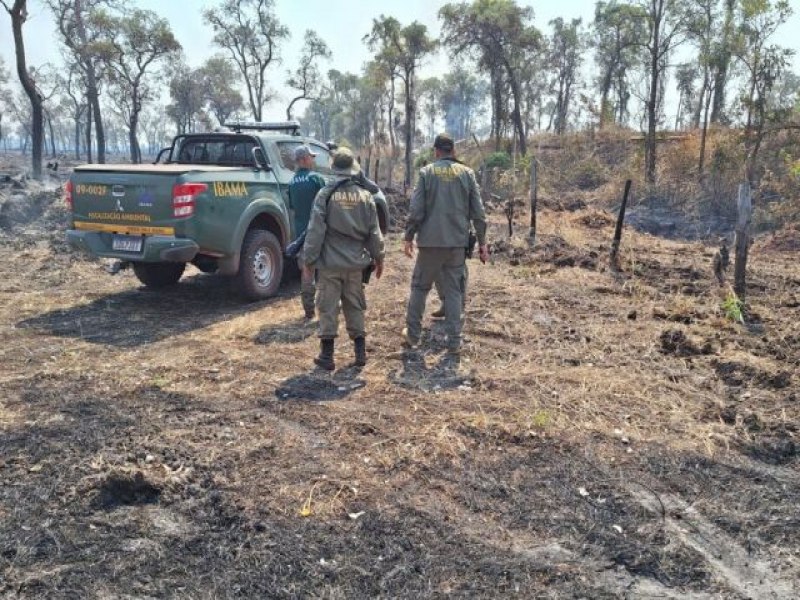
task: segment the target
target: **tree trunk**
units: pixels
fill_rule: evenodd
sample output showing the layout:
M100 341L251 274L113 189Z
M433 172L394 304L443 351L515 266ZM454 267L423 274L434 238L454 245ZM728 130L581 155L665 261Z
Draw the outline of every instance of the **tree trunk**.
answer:
M51 115L47 114L47 122L50 140L51 152L51 157L55 158L57 153L56 150L56 141L52 119Z
M647 184L654 185L656 181L656 151L657 106L659 85L659 74L660 70L658 62L659 41L659 23L657 20L654 25L653 41L653 45L650 49L651 53L650 69L651 67L649 96L647 104L647 132L645 144L645 152L646 158L645 173Z
M529 194L530 206L530 219L528 236L532 247L535 242L537 221L538 187L538 162L535 157L531 159L530 190Z
M502 104L502 79L499 73L495 73L492 77L493 81L493 92L492 101L493 105L492 124L492 134L495 140L495 151L500 151L501 141Z
M752 206L751 191L749 183L739 185L738 210L738 220L736 228L735 255L734 280L734 292L742 303L745 303L746 291L746 268L749 246L749 241L752 212Z
M81 113L77 113L75 117L75 136L74 140L75 146L74 150L75 160L80 160L80 149L81 127Z
M705 153L709 121L709 117L711 98L711 90L708 90L705 101L704 113L701 137L700 155L699 159L698 172L701 177L704 171Z
M719 123L722 117L725 106L725 88L727 83L731 54L730 50L735 8L737 3L736 0L725 0L725 15L724 32L721 51L717 61L714 82L714 93L710 119L711 123Z
M92 105L88 103L87 107L86 122L85 138L86 150L87 162L92 164Z
M512 91L513 105L512 118L518 139L520 155L525 156L527 152L526 142L520 109L520 103L521 91L516 78L511 70L510 65L507 65L508 73Z
M93 117L93 121L96 133L97 155L97 162L103 165L106 161L106 140L104 127L103 125L98 91L95 78L92 69L92 73L89 78L93 83L87 87L87 94L90 105L90 116Z
M406 116L405 139L405 164L404 185L407 187L411 185L414 124L415 107L414 104L414 70L406 71L405 86L405 106Z
M701 125L703 116L703 109L706 105L706 96L710 94L709 85L710 87L710 74L708 68L704 67L703 83L700 92L699 98L693 114L693 129L699 129Z
M31 103L32 113L31 135L32 143L32 171L34 179L41 180L42 174L43 126L43 102L29 73L27 67L22 27L27 17L26 0L15 0L12 8L8 11L11 18L15 46L17 73L22 86Z
M390 143L392 158L394 158L396 143L394 129L393 115L395 102L395 83L394 76L390 76L390 95L388 109L388 124ZM390 176L390 182L391 180L391 174Z
M129 136L130 156L132 164L141 164L141 151L138 139L138 133L139 115L141 108L135 102L131 113L129 127Z

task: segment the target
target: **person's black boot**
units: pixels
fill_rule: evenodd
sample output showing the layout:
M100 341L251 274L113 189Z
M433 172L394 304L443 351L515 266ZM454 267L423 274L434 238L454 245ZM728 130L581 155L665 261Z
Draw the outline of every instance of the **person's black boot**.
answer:
M366 351L365 338L363 337L354 338L355 365L362 367L366 365L367 359Z
M335 369L334 356L334 339L320 339L320 353L318 357L314 359L314 363L321 368L327 370L331 371Z

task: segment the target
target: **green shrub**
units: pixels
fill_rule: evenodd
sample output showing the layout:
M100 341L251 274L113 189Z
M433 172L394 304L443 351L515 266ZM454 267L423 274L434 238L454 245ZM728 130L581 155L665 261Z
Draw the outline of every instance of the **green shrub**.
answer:
M427 148L427 149L420 151L414 162L415 168L419 169L431 163L434 157L432 148Z
M722 309L725 315L729 320L740 323L744 323L743 313L744 303L737 297L735 293L731 292L722 303Z
M511 156L505 152L495 152L486 157L486 166L491 169L494 168L499 168L503 170L507 170L511 168L512 164Z

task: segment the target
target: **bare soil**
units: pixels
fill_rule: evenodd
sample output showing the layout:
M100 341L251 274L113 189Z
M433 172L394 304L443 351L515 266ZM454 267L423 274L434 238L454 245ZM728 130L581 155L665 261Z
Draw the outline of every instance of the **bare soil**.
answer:
M508 240L503 214L492 215L493 261L486 266L471 260L465 351L459 365L446 358L441 323L429 320L421 352L404 353L399 344L411 268L394 233L384 279L369 285L369 364L363 369L352 368L350 342L340 336L333 376L311 369L317 346L314 328L304 323L295 282L270 301L245 305L226 279L189 270L177 288L159 293L143 290L129 270L111 277L100 262L71 252L62 240L65 221L54 179L49 187L25 188L31 203L0 215L0 472L0 598L238 597L285 598L795 598L800 596L799 322L800 271L788 237L765 238L754 245L750 263L747 321L738 325L720 308L727 291L715 283L711 268L713 247L625 231L618 272L607 267L613 222L592 209L541 212L539 237L532 248L521 232ZM6 202L14 193L7 181L0 188Z

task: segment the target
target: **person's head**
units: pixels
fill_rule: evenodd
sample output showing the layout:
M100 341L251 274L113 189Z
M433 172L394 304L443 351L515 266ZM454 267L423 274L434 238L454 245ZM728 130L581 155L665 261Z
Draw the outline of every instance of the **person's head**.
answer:
M314 159L317 155L306 145L300 145L294 149L294 161L298 169L299 168L312 169L314 165Z
M433 145L435 158L450 157L454 156L455 146L453 138L448 133L441 133L436 136Z
M355 157L350 149L345 147L339 147L332 153L332 162L331 166L332 170L335 175L348 177L360 174L361 168Z

